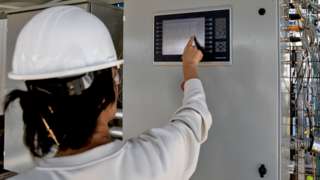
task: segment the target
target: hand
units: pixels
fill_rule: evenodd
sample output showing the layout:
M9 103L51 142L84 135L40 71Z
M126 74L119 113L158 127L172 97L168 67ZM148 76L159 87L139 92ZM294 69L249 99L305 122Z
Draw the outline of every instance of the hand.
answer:
M183 66L184 82L190 79L197 78L198 78L198 75L197 70L199 62L202 60L203 56L202 52L199 50L194 46L193 45L195 38L194 40L195 36L191 37L186 46L184 50L184 52L182 56Z
M203 56L202 52L195 46L193 46L195 40L195 36L192 36L188 42L185 48L184 49L183 56L182 54L183 65L188 65L197 66L201 60L202 60Z

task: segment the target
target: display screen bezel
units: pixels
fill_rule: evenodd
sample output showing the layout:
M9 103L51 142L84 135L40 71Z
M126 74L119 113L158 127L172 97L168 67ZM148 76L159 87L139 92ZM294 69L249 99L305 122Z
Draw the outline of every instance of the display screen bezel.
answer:
M221 56L219 53L212 52L214 53L206 53L205 57L202 61L202 64L221 65L232 65L232 25L231 20L232 14L231 7L218 7L216 8L207 8L203 10L194 10L182 11L182 10L175 12L170 12L166 14L166 12L156 14L154 17L154 64L163 65L181 64L181 55L164 55L162 52L162 37L159 38L159 35L162 36L162 29L159 29L159 24L162 26L163 21L170 20L184 19L191 18L227 18L227 30L228 36L226 40L227 42L227 52L223 53L228 55ZM223 57L225 59L219 59L219 57Z

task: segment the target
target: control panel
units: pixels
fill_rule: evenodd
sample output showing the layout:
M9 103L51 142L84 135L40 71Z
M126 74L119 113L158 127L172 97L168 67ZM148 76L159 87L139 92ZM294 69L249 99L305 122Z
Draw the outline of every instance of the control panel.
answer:
M226 9L221 9L206 11L198 11L185 13L167 14L156 15L154 18L154 60L155 64L169 64L181 62L181 56L185 46L191 36L195 36L197 40L199 48L204 54L203 62L213 64L231 64L232 61L231 56L231 8L224 8Z

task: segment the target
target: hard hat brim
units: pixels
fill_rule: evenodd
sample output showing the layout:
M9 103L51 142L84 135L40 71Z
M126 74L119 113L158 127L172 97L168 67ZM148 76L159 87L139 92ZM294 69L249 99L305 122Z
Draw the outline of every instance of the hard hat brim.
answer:
M40 74L16 74L12 72L8 73L8 75L9 79L16 80L39 80L56 78L60 78L74 76L90 72L96 71L113 67L122 65L124 61L122 60L118 60L113 62L107 62L109 63L93 66L89 66L77 69L67 70L68 71L55 72Z

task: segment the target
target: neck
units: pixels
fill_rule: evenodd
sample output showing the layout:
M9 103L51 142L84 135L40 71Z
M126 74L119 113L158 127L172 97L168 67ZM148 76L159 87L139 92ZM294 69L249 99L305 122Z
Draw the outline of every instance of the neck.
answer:
M79 149L72 149L70 148L62 151L60 150L57 152L56 157L68 156L73 155L79 154L94 148L102 145L107 144L112 142L112 139L109 133L108 134L104 134L97 132L99 133L95 133L88 144L85 146Z
M97 121L97 125L95 131L92 136L89 142L83 147L79 149L70 149L62 150L64 151L59 150L56 156L58 157L61 156L67 156L72 155L79 154L94 148L98 146L112 142L112 139L109 132L108 122L114 118L117 109L116 107L116 103L112 103L114 104L109 105L106 109L101 112L99 116Z

